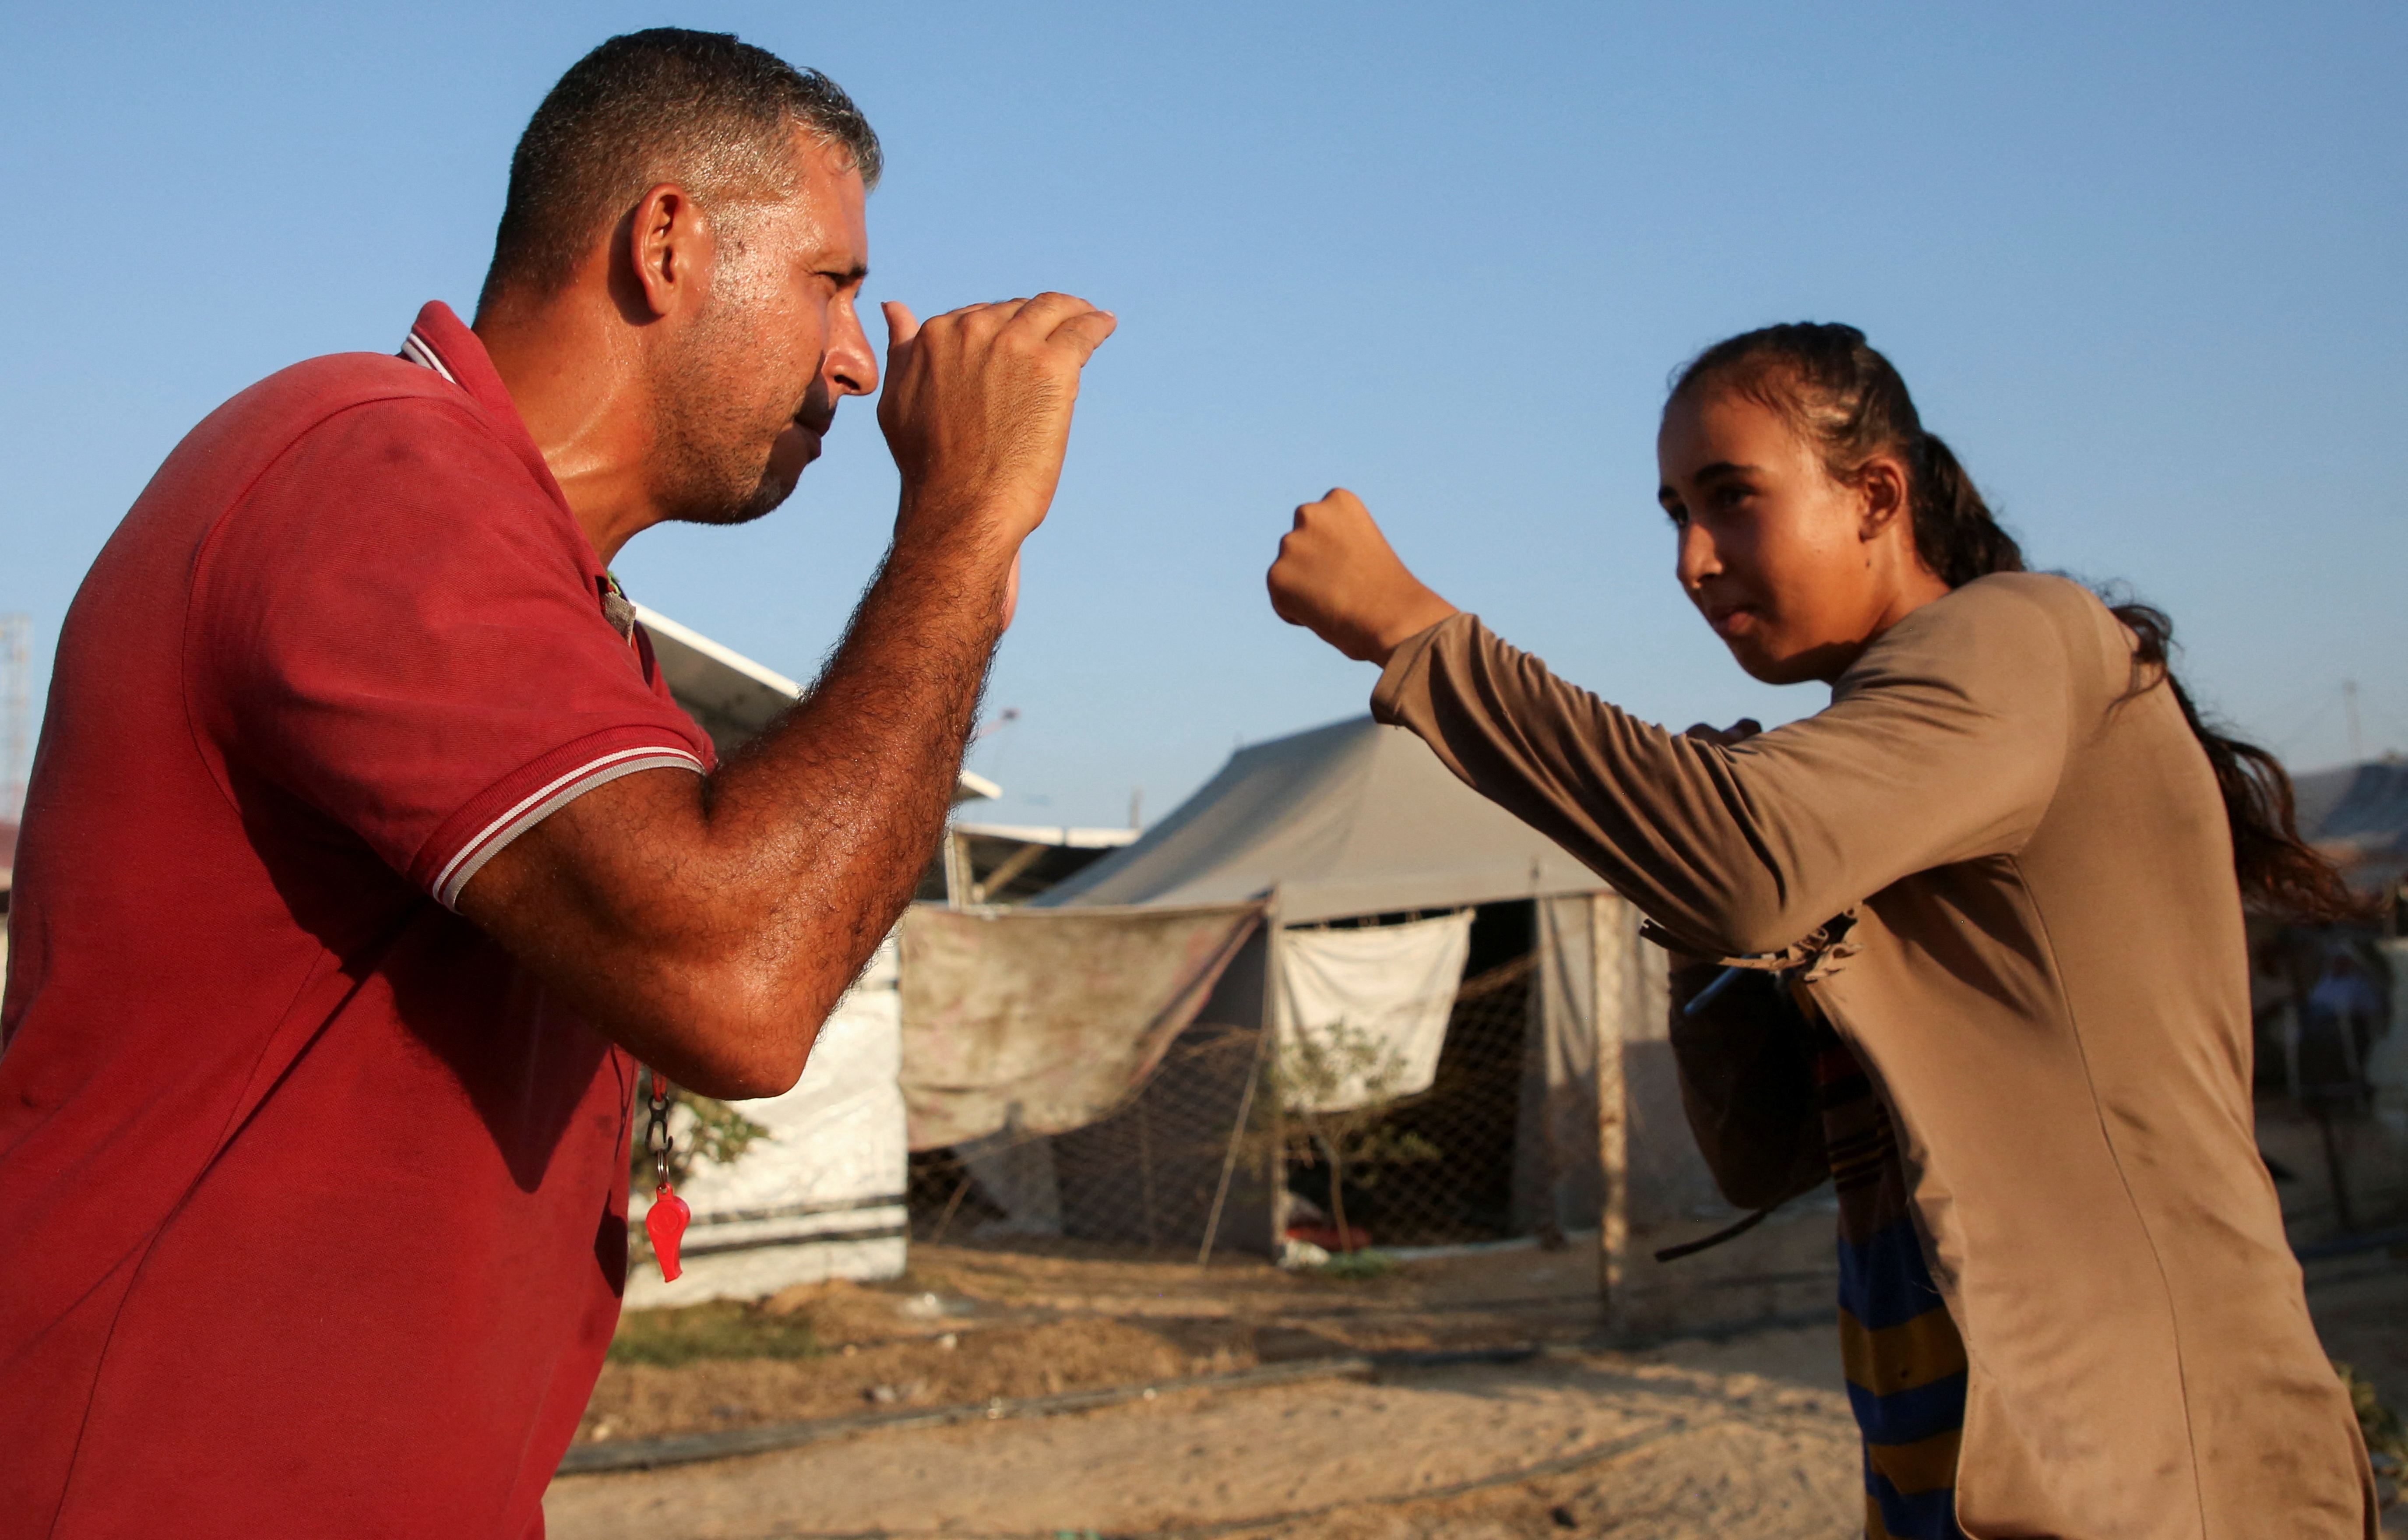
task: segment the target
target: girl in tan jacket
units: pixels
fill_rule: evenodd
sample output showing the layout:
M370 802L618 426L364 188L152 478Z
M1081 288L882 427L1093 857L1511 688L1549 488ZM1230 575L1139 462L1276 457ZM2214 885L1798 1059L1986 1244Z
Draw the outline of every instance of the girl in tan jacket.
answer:
M1277 612L1383 670L1372 712L1422 736L1458 776L1576 853L1638 906L1676 951L1742 965L1766 982L1707 1011L1682 1053L1695 1124L1726 1189L1768 1202L1830 1172L1841 1190L1843 1356L1865 1443L1869 1534L2187 1540L2373 1536L2373 1487L2350 1405L2319 1347L2254 1133L2243 894L2305 914L2333 915L2349 899L2292 828L2287 784L2270 756L2208 730L2167 670L2165 617L2136 605L2113 609L2070 580L2030 573L1887 362L1847 326L1791 324L1737 337L1699 356L1673 388L1658 439L1662 503L1679 536L1679 582L1742 667L1767 683L1828 682L1828 708L1770 732L1668 734L1558 679L1413 578L1348 492L1302 507L1268 579ZM1785 1085L1758 1085L1713 1054L1715 1016L1792 1015Z

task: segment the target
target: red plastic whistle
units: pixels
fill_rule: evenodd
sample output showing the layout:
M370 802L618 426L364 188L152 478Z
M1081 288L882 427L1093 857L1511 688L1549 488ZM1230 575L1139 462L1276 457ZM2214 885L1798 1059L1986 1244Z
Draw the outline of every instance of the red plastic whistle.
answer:
M690 1206L664 1183L656 1188L655 1201L645 1216L644 1226L660 1265L665 1281L674 1281L681 1275L680 1243L690 1219Z

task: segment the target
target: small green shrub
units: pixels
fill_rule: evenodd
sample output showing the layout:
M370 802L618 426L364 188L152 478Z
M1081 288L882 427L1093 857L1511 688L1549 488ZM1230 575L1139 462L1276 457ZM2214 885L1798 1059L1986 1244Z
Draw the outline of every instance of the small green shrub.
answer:
M752 1144L770 1134L767 1128L752 1121L728 1103L672 1086L669 1092L674 1128L679 1130L668 1167L671 1185L681 1185L690 1177L698 1159L721 1166L733 1165ZM649 1193L655 1182L655 1159L648 1147L650 1072L639 1074L639 1091L634 1104L634 1123L629 1150L631 1187ZM674 1118L674 1109L682 1106L691 1115L690 1120Z
M1399 1265L1396 1259L1387 1253L1373 1248L1333 1254L1328 1261L1317 1265L1313 1270L1316 1275L1350 1282L1364 1282L1385 1276L1395 1272Z

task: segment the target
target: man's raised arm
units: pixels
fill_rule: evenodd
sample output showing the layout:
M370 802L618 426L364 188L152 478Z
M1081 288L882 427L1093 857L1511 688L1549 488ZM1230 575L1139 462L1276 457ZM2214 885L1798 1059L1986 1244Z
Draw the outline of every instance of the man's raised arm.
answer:
M1074 298L1054 295L955 311L919 325L900 305L886 307L893 339L879 417L903 478L895 542L833 658L808 696L708 779L668 769L630 773L585 793L499 851L462 890L457 905L630 1051L698 1091L733 1098L776 1094L798 1078L821 1023L906 905L942 828L990 656L1010 614L1020 542L1045 518L1064 456L1082 366L1115 325L1111 316Z

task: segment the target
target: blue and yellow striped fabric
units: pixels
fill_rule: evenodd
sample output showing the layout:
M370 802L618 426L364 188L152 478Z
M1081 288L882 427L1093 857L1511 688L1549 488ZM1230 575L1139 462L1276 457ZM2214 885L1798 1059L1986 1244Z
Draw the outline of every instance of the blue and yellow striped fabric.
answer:
M1840 1209L1840 1326L1849 1396L1864 1442L1867 1533L1870 1540L1963 1540L1954 1511L1956 1463L1964 1413L1967 1363L1963 1345L1929 1273L1908 1205L1905 1176L1888 1115L1858 1062L1835 1036L1826 1037L1817 1062L1818 1093Z

